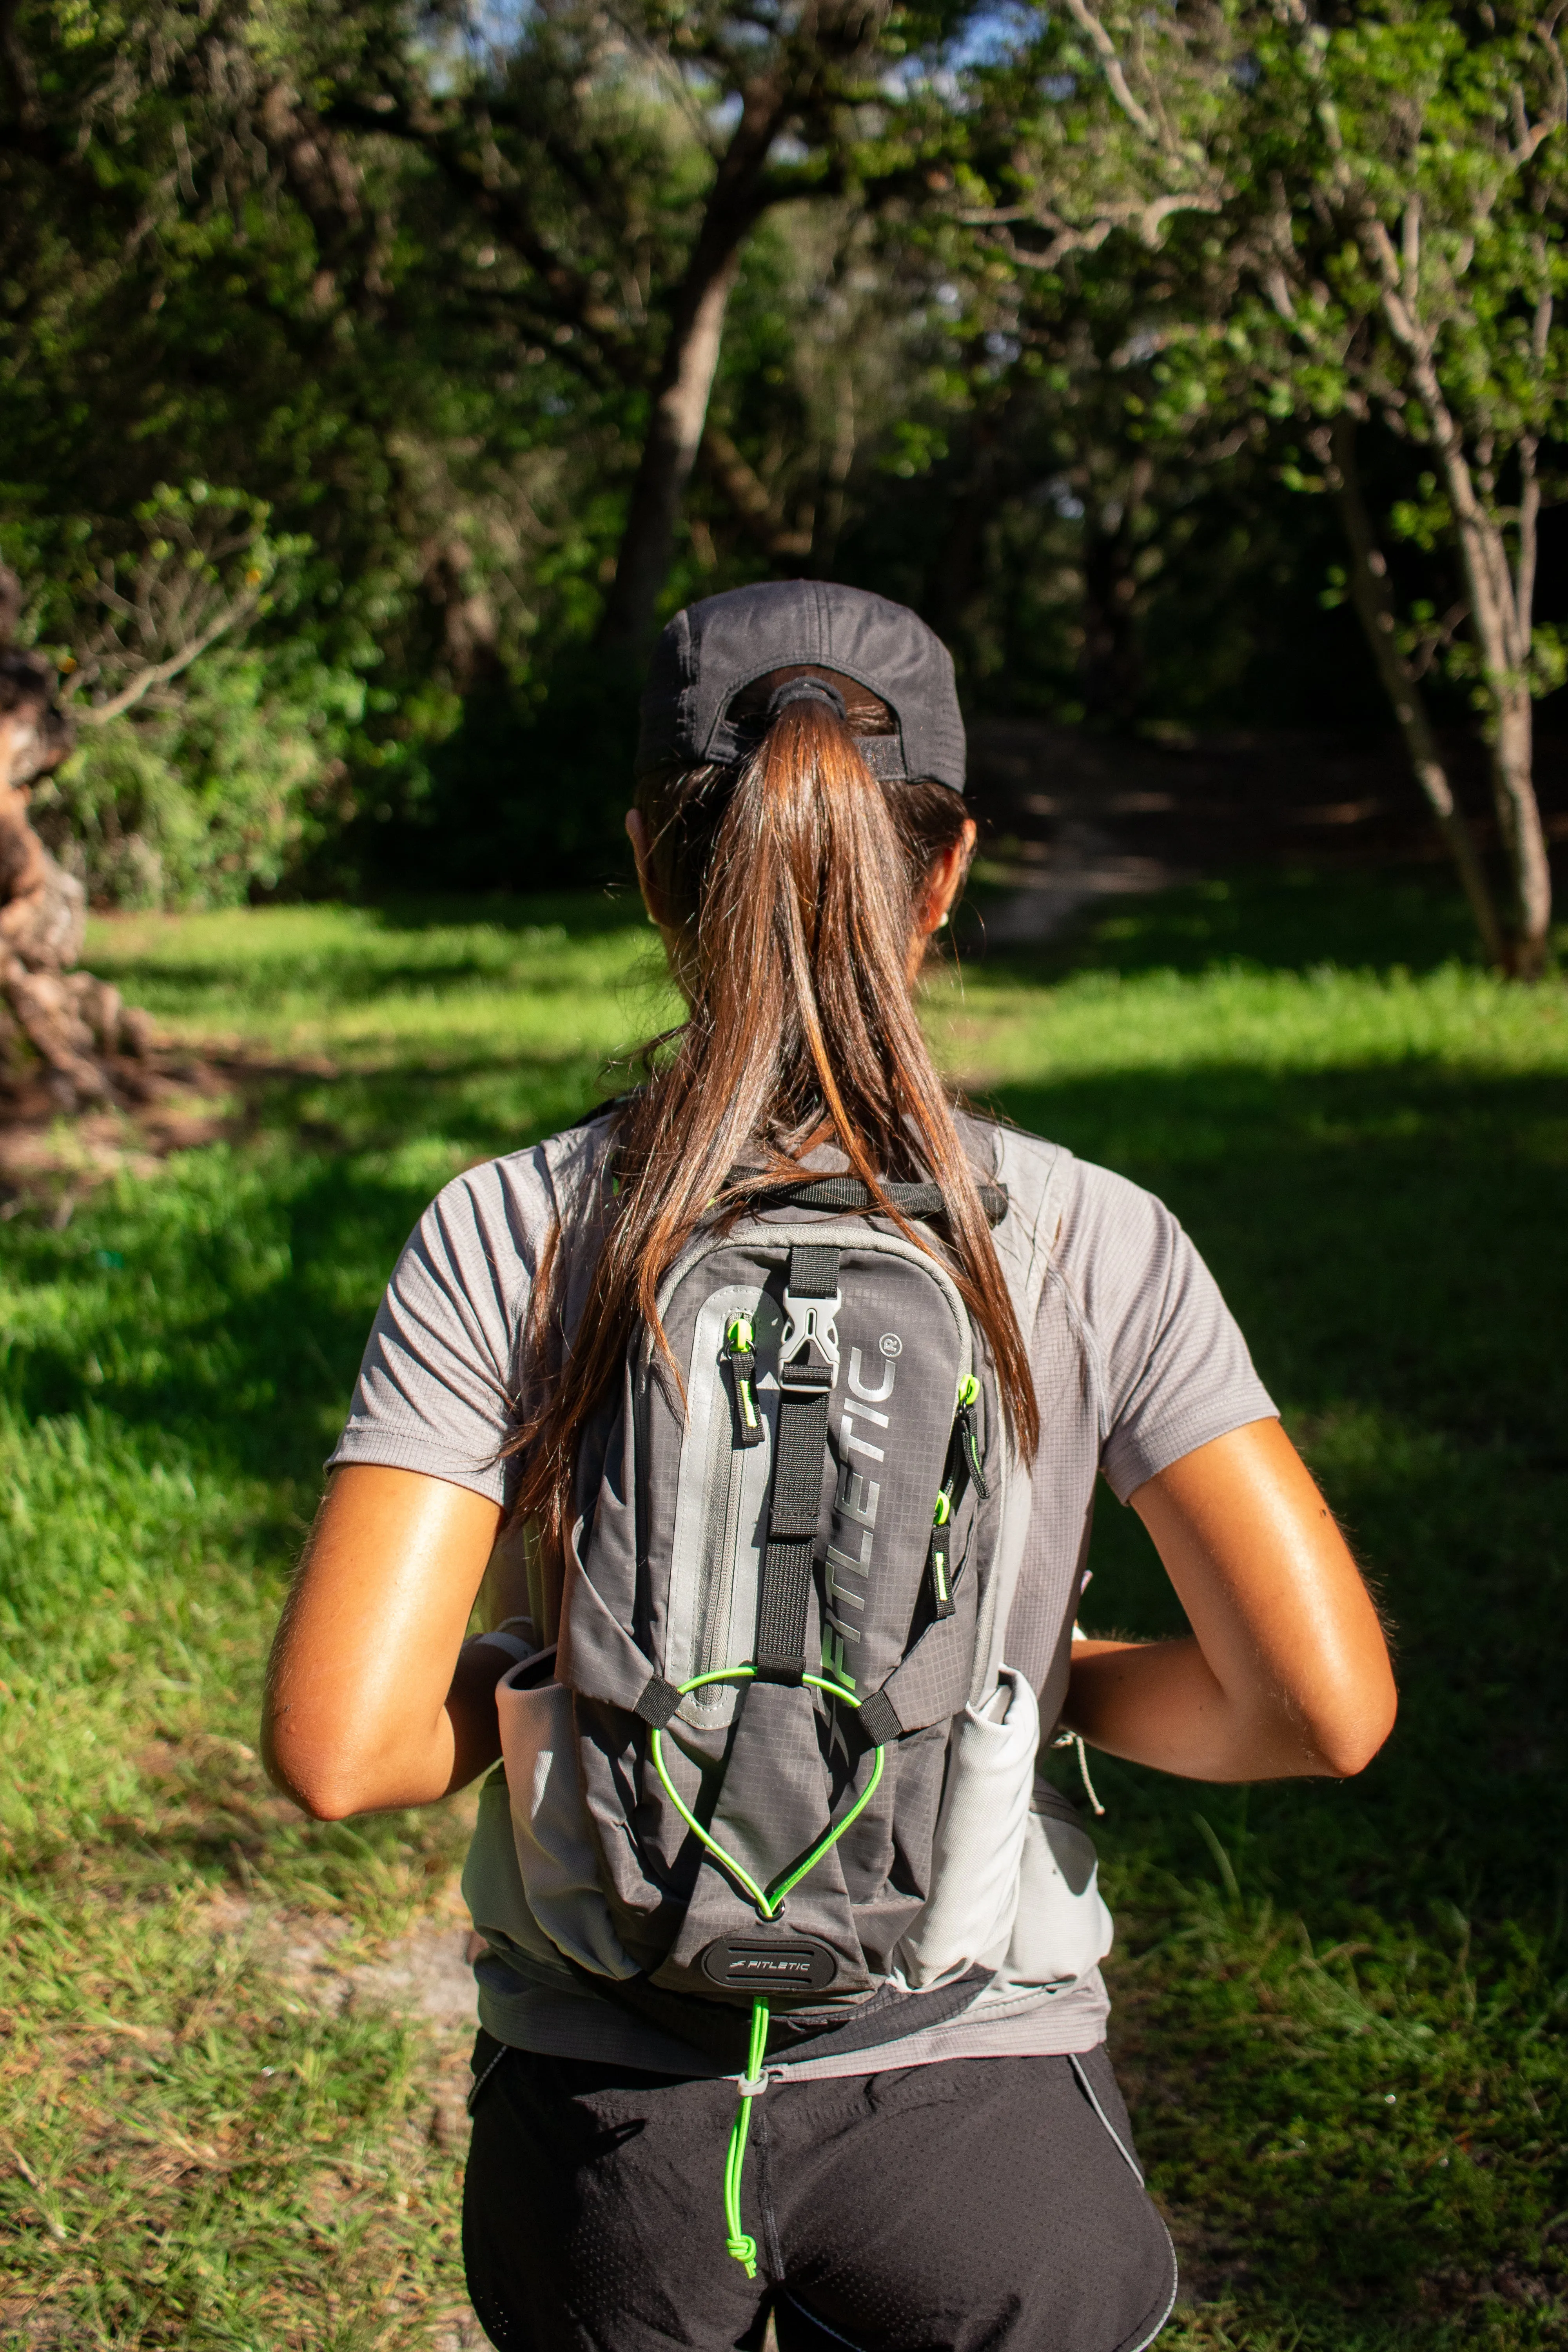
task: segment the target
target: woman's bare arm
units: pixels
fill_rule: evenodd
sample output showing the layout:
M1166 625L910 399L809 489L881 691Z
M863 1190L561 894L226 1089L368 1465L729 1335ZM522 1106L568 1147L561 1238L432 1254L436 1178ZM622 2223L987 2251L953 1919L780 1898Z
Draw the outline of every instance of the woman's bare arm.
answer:
M1145 1484L1130 1499L1152 1536L1193 1628L1194 1638L1143 1645L1093 1640L1076 1643L1063 1724L1100 1749L1173 1773L1215 1782L1306 1775L1348 1776L1362 1770L1386 1739L1395 1717L1396 1694L1383 1631L1363 1582L1319 1490L1279 1423L1262 1420L1204 1445Z
M493 1692L509 1662L507 1653L463 1638L500 1521L497 1504L447 1481L400 1469L353 1465L334 1473L272 1647L262 1730L263 1754L273 1780L308 1812L322 1819L433 1801L484 1770L500 1752Z

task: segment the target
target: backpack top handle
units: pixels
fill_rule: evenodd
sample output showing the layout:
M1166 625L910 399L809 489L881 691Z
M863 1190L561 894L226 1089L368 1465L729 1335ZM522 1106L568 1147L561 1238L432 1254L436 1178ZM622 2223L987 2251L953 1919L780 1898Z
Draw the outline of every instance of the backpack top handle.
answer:
M757 1189L750 1204L757 1211L794 1208L841 1213L869 1210L874 1204L867 1186L858 1177L828 1176ZM946 1202L939 1186L929 1183L888 1183L884 1189L889 1202L912 1219L931 1220L946 1213ZM1008 1213L1009 1196L1005 1187L982 1182L976 1189L990 1227L995 1228ZM731 1171L726 1184L740 1191L754 1172L744 1168Z

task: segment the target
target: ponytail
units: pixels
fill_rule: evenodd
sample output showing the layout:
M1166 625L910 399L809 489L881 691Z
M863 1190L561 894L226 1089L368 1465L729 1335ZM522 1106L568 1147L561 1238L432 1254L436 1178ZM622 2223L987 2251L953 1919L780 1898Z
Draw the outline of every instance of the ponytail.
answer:
M1038 1444L1038 1414L1027 1355L951 1106L919 1024L909 982L910 948L933 863L963 837L963 803L947 786L875 780L855 736L886 730L886 707L847 682L848 718L825 698L786 699L744 767L688 770L644 780L637 798L649 831L651 872L689 1017L643 1050L647 1079L619 1114L617 1192L563 1377L553 1280L537 1284L528 1350L537 1402L512 1444L524 1461L517 1513L538 1523L546 1555L558 1560L571 1514L574 1461L584 1424L610 1390L635 1320L645 1320L669 1360L656 1303L661 1280L704 1215L752 1198L768 1180L799 1181L799 1159L820 1143L836 1142L879 1210L922 1248L931 1244L887 1199L888 1181L934 1181L944 1196L954 1280L985 1339L1014 1441L1026 1455ZM742 1191L727 1182L737 1164L758 1160Z

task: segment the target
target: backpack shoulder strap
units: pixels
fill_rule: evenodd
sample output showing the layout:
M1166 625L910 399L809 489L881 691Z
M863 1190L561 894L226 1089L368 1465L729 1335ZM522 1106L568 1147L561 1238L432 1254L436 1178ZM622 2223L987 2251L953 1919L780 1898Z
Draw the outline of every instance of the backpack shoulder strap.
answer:
M1061 1178L1072 1157L1062 1147L1000 1127L985 1129L968 1121L973 1141L988 1143L994 1180L1006 1187L1010 1210L993 1235L1026 1345L1029 1343L1048 1272L1058 1214L1057 1205ZM1033 1465L1014 1458L1009 1463L998 1548L976 1629L975 1668L970 1703L979 1705L996 1686L1031 1512Z
M1057 1220L1057 1202L1062 1174L1072 1157L1063 1147L1003 1128L991 1129L995 1180L1007 1191L1008 1213L994 1231L994 1244L1026 1339L1029 1337L1049 1268Z

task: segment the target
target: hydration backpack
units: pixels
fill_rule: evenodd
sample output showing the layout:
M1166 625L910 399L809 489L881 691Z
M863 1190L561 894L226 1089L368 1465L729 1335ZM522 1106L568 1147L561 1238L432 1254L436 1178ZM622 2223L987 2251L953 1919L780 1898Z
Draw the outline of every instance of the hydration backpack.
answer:
M700 1228L662 1283L658 1307L681 1385L642 1327L628 1346L600 1480L568 1548L558 1647L515 1668L497 1693L514 1833L530 1911L556 1948L596 1990L740 2072L746 2096L762 2089L768 2056L872 2049L966 2009L1009 1954L1023 1881L1055 1864L1026 1851L1040 1727L1033 1689L1002 1664L1001 1648L1027 1517L1028 1477L1007 1442L993 1367L939 1247L922 1248L869 1206L858 1181L834 1176L773 1192L725 1230ZM1026 1331L1045 1276L1037 1198L1019 1207L1001 1184L981 1190ZM895 1184L887 1192L906 1217L936 1226L943 1209L936 1187ZM726 2183L731 2252L751 2262L738 2211L745 2095Z

